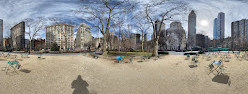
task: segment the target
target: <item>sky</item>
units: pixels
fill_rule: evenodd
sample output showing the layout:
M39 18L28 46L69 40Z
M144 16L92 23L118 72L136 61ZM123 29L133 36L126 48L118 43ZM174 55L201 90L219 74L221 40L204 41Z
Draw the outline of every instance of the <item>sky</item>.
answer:
M81 4L86 3L79 0L0 0L0 19L3 19L4 23L4 37L7 37L9 34L11 26L12 27L26 18L45 17L58 17L62 19L67 22L72 22L75 26L75 36L77 31L77 27L80 23L84 22L90 25L90 26L94 24L94 23L87 21L88 20L81 15L77 14L76 13L72 11L79 9L81 5ZM224 12L225 14L225 37L231 36L231 22L243 19L248 18L248 7L247 9L248 4L248 0L187 0L183 0L185 1L189 4L188 7L189 9L194 10L197 16L197 33L206 35L210 37L212 40L213 34L213 22L214 18L216 18L219 12ZM185 18L182 22L181 20L184 30L185 29L187 35L188 27L186 19L188 18L186 14L185 16L186 20ZM92 29L93 35L94 37L98 37L98 33L97 29ZM45 38L45 29L43 29L40 33L40 38ZM133 2L137 2L139 1L143 3L149 2L153 0L136 0ZM168 29L171 22L169 21L170 22L166 22L166 29ZM49 21L47 25L53 24ZM161 11L163 11L163 8L161 8Z

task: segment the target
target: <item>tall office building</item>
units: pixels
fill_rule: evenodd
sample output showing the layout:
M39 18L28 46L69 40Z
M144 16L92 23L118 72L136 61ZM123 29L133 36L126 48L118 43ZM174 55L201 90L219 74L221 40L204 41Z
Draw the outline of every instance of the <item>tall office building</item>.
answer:
M243 48L247 49L248 47L248 21L247 19L243 19L238 21L232 22L231 27L232 44L232 48L237 49L245 49Z
M20 23L11 28L11 42L12 40L11 45L12 49L21 50L19 49L24 49L25 47L25 22L20 22Z
M3 21L4 20L0 19L0 48L3 48Z
M73 39L74 31L74 26L66 24L55 24L57 25L53 25L45 27L46 38L45 42L46 46L46 48L51 48L51 47L53 43L57 43L57 45L58 45L60 49L64 49L68 48L68 49L72 48L73 50L74 46L74 37Z
M221 11L218 15L217 24L217 39L224 39L225 37L225 14L222 12Z
M3 48L3 42L4 44L3 39L3 21L4 20L0 19L0 48Z
M160 30L162 34L164 31L165 33L165 23L162 23L161 29L160 27L161 23L162 22L158 20L156 21L155 22L155 31L152 36L152 40L154 38L154 34L158 34L156 33L159 31L159 27L161 30Z
M213 39L217 39L217 25L218 19L216 17L214 20L214 24L213 28L214 26L213 31Z
M188 36L187 45L187 49L193 49L191 48L195 47L196 41L196 15L194 11L192 10L188 17Z
M239 38L238 36L239 40L239 44L241 48L243 48L245 43L244 44L245 38L245 31L246 33L245 29L246 25L245 27L246 19L243 19L239 21L239 30L238 28L239 32Z

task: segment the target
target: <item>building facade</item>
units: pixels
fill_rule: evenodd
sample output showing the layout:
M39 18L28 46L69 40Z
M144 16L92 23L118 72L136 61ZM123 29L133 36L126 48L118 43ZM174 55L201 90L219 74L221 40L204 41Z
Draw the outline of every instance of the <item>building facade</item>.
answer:
M196 15L194 11L192 10L188 17L188 34L187 47L188 45L187 49L189 50L193 48L194 46L195 48L196 40Z
M232 43L230 44L232 44L231 48L232 46L232 49L248 49L248 21L247 19L243 19L238 21L232 22L231 27L231 35Z
M46 48L51 49L51 48L53 44L53 43L57 43L58 47L59 45L60 50L65 50L66 48L69 49L74 49L74 37L73 39L74 31L74 26L66 24L55 24L57 25L46 26L45 28L46 38L45 40Z
M154 34L156 34L157 36L159 29L161 29L160 31L161 33L164 32L165 32L165 23L162 24L162 26L161 23L162 22L158 20L156 21L155 22L155 33L154 31L151 39L153 40L154 38ZM161 25L161 28L160 28L160 24Z
M217 39L217 25L218 19L216 17L214 20L214 24L213 28L214 26L213 31L213 39Z
M130 45L132 49L136 49L140 48L141 41L140 38L141 35L140 34L132 33L131 32L130 41Z
M4 47L6 51L10 51L11 49L12 39L10 38L5 38L3 39L4 43Z
M206 37L204 35L200 34L196 34L196 46L201 48L205 48L206 46Z
M185 31L182 26L180 22L173 22L170 24L170 28L166 30L166 48L164 49L171 50L185 50L186 48L186 36Z
M239 42L239 34L240 36L239 32L240 34L239 29L239 21L234 21L236 22L232 22L231 26L231 30L232 44L232 49L236 49L239 48L239 44L238 46Z
M225 37L225 14L222 12L221 11L218 15L217 24L217 39L224 39Z
M45 48L45 39L39 39L41 38L33 40L32 41L32 49L39 51L40 50Z
M11 48L17 50L24 49L25 47L25 22L20 22L20 23L11 28L11 37L12 43L11 44Z
M117 36L112 33L114 32L110 32L110 34L108 40L109 41L108 46L108 50L118 50L119 44L119 38ZM135 46L134 45L134 47L135 47Z
M3 21L4 20L0 19L0 48L3 48L4 47L3 42L4 44L3 37Z
M78 29L78 31L76 35L76 39L75 44L76 47L74 48L82 50L87 50L89 46L90 46L93 39L92 38L92 33L90 29L91 29L87 24L83 23L81 23Z

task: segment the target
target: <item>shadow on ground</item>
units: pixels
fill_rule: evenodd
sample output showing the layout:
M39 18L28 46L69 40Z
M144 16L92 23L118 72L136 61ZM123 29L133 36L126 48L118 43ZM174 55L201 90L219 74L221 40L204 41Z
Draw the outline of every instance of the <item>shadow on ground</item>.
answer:
M230 78L228 75L223 74L219 74L215 76L212 80L214 82L225 84L228 84L230 86L231 83Z
M40 58L42 57L38 58L38 59L43 60L46 58Z
M71 83L72 87L70 88L74 89L73 93L71 94L89 94L89 92L87 88L89 85L88 83L81 78L81 75L78 75L77 79L75 80Z
M5 59L0 59L0 61L8 61Z
M19 71L26 73L30 73L32 71L27 69L26 69L22 69Z
M191 68L199 67L197 65L189 65L190 69Z

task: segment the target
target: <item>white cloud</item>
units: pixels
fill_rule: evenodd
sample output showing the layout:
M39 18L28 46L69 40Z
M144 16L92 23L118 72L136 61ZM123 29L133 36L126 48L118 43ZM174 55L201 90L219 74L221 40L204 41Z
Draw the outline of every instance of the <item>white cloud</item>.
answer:
M26 18L32 18L41 16L48 17L62 17L67 19L68 20L72 19L72 20L80 22L83 21L78 19L82 17L80 15L76 15L71 11L77 9L78 9L80 5L80 0L1 0L0 3L0 19L4 19L4 35L6 36L9 31L10 27L11 27ZM202 33L202 32L212 38L213 32L213 21L215 17L217 17L218 13L223 11L226 15L225 28L226 32L226 36L230 36L231 34L231 22L233 21L240 20L244 18L248 18L248 7L247 9L248 4L246 0L188 0L189 6L190 8L195 10L196 11L197 19L197 33ZM200 24L200 20L206 20L209 22L209 26L201 26ZM141 4L144 4L155 0L132 0L136 2L141 2ZM188 26L186 21L182 21L182 24L187 34L187 32ZM97 38L98 32L98 31L94 29L93 30L93 36ZM156 13L166 10L163 8L158 8ZM170 28L169 27L169 23L171 22L166 22L166 29ZM41 34L44 39L44 29ZM133 23L132 21L126 20L127 23ZM184 15L187 21L187 15ZM137 11L132 12L136 14Z

